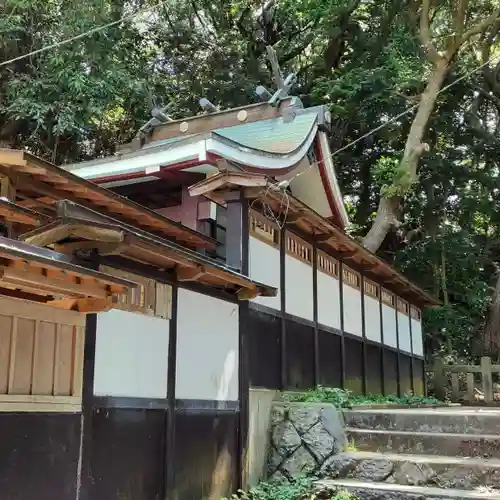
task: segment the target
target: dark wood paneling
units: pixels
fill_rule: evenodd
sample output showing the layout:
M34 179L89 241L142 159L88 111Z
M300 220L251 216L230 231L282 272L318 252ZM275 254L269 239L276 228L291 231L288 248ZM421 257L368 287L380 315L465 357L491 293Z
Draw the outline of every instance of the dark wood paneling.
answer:
M281 374L280 367L281 363L280 344L281 318L257 311L253 309L249 309L247 317L247 322L245 334L248 352L250 386L274 389L279 389L281 382Z
M385 394L388 395L397 395L398 391L398 381L397 383L398 375L397 360L398 356L397 352L384 348L384 372Z
M197 415L177 413L176 418L175 483L175 500L219 500L225 497L229 497L237 488L237 469L238 459L237 428L240 414L216 414L205 412Z
M1 445L0 462L0 498L18 500L72 500L76 498L77 471L79 457L81 416L77 414L56 414L0 413L0 441Z
M407 394L412 392L412 385L411 362L411 357L405 354L400 353L400 389L402 395Z
M321 330L318 331L319 357L319 383L324 386L331 387L340 388L342 383L341 336Z
M351 391L355 394L362 394L363 388L363 340L345 336L345 360L346 364L345 369L346 376L345 383L345 388Z
M422 396L425 394L425 380L424 365L424 361L420 359L414 358L413 362L414 370L414 389L415 395Z
M109 409L94 409L92 419L91 476L88 489L83 498L90 500L160 500L163 495L162 489L164 470L166 412L161 410L129 409Z
M311 389L314 385L314 328L291 320L286 320L286 326L287 338L286 347L287 389Z
M382 347L366 343L366 367L367 371L366 376L366 392L369 394L382 394L382 381L381 376L382 372L381 368L382 358Z

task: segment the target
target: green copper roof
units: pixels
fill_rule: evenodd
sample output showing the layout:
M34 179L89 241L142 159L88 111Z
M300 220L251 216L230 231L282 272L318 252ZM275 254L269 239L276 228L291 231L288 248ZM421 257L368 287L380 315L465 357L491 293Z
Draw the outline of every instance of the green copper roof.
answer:
M275 154L288 154L292 153L301 147L308 138L316 125L318 117L316 112L299 112L293 120L286 122L283 117L254 122L221 129L214 130L213 133L217 135L240 145L255 150Z

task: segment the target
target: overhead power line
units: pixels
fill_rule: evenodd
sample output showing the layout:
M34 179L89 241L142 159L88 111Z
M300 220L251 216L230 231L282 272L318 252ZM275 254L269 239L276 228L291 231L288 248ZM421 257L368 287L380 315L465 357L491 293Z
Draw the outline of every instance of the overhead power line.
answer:
M10 64L29 57L61 47L77 40L82 39L96 33L107 29L111 27L133 19L149 9L144 8L138 10L135 12L122 17L119 19L109 23L91 29L78 35L69 38L43 47L35 50L4 61L0 63L0 67L6 66Z

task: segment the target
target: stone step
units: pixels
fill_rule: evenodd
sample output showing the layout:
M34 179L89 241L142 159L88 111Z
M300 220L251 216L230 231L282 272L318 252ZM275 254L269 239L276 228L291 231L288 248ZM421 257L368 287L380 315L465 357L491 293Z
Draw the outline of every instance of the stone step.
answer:
M396 431L346 428L348 439L355 447L351 451L363 451L420 454L483 458L500 458L500 435L489 435L441 433Z
M425 486L444 488L457 488L471 490L482 486L495 487L500 487L500 459L484 459L457 457L367 452L347 452L338 456L332 457L324 467L325 473L332 478L343 478L404 485Z
M367 429L391 430L424 432L440 432L464 434L468 433L477 434L500 434L500 409L492 408L482 408L457 407L453 408L417 409L378 409L356 410L345 410L343 414L348 427Z
M326 488L337 491L347 490L355 494L361 500L374 500L378 499L391 500L426 500L449 499L455 500L464 499L481 499L500 500L500 492L486 489L471 490L453 489L445 489L434 487L411 486L361 481L345 479L339 480L324 480L318 481L317 485L322 488Z

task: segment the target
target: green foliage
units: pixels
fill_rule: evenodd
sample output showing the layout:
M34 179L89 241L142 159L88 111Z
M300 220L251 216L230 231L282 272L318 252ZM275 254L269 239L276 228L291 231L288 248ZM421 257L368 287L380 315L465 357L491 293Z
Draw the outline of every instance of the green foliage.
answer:
M302 476L295 479L292 483L276 481L261 482L259 485L246 492L241 492L237 495L233 495L231 499L252 500L319 500L320 498L324 500L356 500L357 497L347 492L340 492L338 493L321 491L321 494L315 494L313 483L314 478Z
M391 395L387 396L381 395L373 395L359 396L353 395L351 391L341 389L318 386L317 388L304 392L284 392L282 395L282 400L288 402L324 403L328 403L332 404L338 408L351 408L356 405L379 404L392 404L418 406L421 405L442 405L443 403L436 399L431 397L416 396L411 394L406 394L402 396Z

